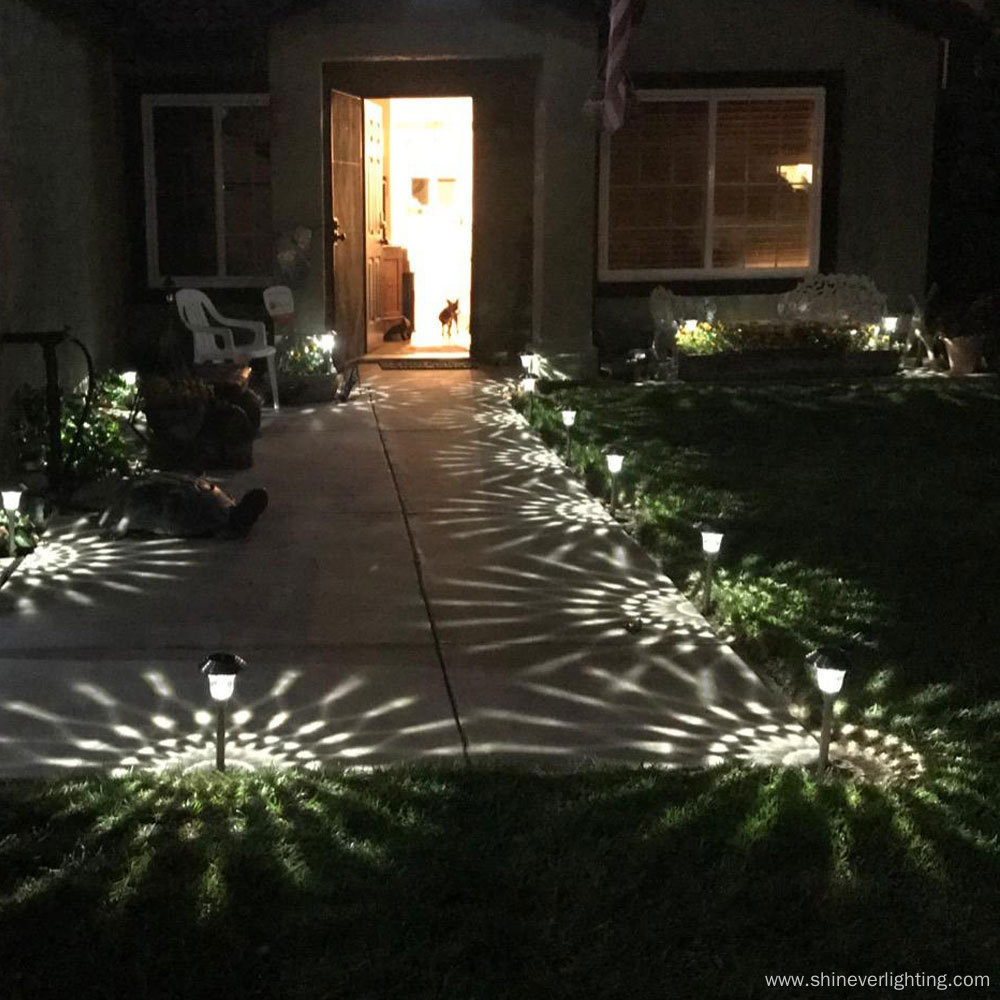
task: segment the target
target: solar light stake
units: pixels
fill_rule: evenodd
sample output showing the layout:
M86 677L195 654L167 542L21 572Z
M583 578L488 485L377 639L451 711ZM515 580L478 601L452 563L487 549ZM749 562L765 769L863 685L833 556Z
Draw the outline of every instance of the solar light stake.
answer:
M823 693L823 708L819 755L817 770L819 774L823 774L828 767L829 755L829 747L832 731L833 709L835 695Z
M225 702L218 702L217 707L216 748L216 769L221 772L225 770L225 753L226 725Z
M3 490L0 498L6 513L7 521L8 549L11 559L16 556L15 528L17 512L20 506L22 491L19 489Z
M705 568L702 607L702 613L707 615L711 606L712 588L715 562L720 551L723 538L723 533L707 529L701 529L702 548L706 562Z
M522 379L521 384L521 391L526 397L527 402L526 409L529 422L533 419L534 397L536 390L537 379L533 376L529 374Z
M137 389L137 385L138 373L133 370L121 372L121 378L125 386L131 393L131 400L129 410L128 421L131 425L136 416L139 400L139 395Z
M616 508L617 477L623 467L624 456L616 452L609 452L606 457L607 466L611 479L609 506L612 517L614 517Z
M217 705L216 750L216 767L220 772L225 770L226 715L224 706L234 692L236 677L246 666L246 661L235 653L217 652L207 657L200 665L200 671L208 677L210 695Z
M837 647L823 647L808 654L805 663L813 668L816 683L823 696L823 711L817 772L821 775L826 771L829 763L829 747L832 731L834 701L842 688L847 669L845 653Z
M571 428L574 426L577 414L575 410L563 409L561 414L566 436L566 452L567 462L569 462L571 453Z

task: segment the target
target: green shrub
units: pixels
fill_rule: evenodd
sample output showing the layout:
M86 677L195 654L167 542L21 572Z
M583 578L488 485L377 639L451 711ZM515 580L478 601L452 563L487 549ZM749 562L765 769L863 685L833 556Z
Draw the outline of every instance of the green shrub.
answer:
M705 355L727 352L782 349L817 349L841 352L884 349L889 346L889 337L873 326L832 326L814 322L801 322L788 324L765 321L730 324L702 322L691 328L681 328L676 334L676 347L682 354Z
M39 538L35 525L29 516L21 512L16 512L14 519L14 533L15 549L18 555L22 555L33 551L38 544ZM7 510L0 510L0 557L6 557L9 552L9 534L10 528Z
M144 463L133 435L125 429L121 411L131 407L134 389L126 385L119 374L110 371L97 382L91 409L86 413L86 392L75 391L63 398L60 431L63 460L72 464L67 471L76 485L113 474L126 475L138 471ZM18 467L26 470L43 468L48 460L48 419L44 389L24 384L14 393L12 433ZM73 450L78 437L79 445Z

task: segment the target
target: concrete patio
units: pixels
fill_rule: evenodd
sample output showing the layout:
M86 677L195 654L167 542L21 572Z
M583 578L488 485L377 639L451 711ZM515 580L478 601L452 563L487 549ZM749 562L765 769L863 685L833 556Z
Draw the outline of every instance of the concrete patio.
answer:
M232 649L250 661L231 706L231 759L244 765L371 765L418 759L527 760L565 766L583 759L694 767L736 758L769 763L814 744L770 692L508 406L502 383L474 370L385 371L368 364L361 387L348 404L288 409L266 417L252 470L220 479L235 495L260 484L270 490L271 506L246 541L142 539L104 540L87 521L59 523L0 593L0 774L11 776L86 768L200 766L208 757L214 717L197 662L215 648ZM623 626L639 613L648 625L635 635Z

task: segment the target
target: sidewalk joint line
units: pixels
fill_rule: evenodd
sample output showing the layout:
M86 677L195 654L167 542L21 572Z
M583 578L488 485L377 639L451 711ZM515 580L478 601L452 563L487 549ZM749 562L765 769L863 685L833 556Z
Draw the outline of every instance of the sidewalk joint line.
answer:
M421 556L412 528L409 515L403 498L397 474L378 415L372 394L369 390L368 399L385 457L393 483L400 511L402 515L410 546L418 584L430 627L434 646L453 716L461 742L463 758L466 764L470 763L468 739L461 720L456 697L449 678L442 645L435 620L426 586Z

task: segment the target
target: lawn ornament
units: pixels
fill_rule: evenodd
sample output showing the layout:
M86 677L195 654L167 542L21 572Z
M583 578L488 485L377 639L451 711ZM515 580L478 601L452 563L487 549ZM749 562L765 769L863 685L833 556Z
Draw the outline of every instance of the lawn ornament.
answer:
M205 478L177 473L158 472L119 484L110 503L103 512L98 523L113 537L120 538L132 533L140 533L178 537L215 536L225 538L245 537L268 504L268 493L262 488L252 489L238 502L218 486Z

